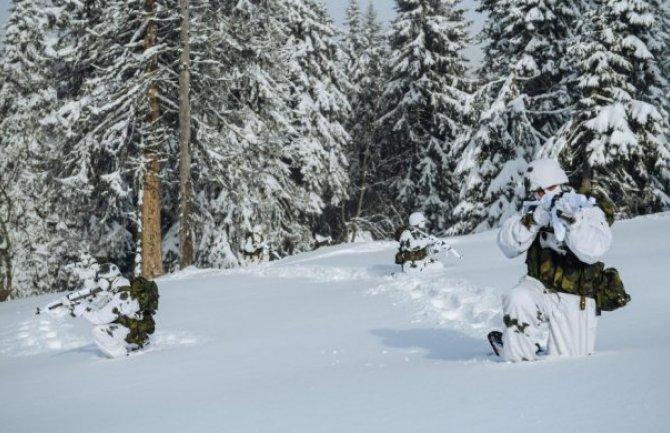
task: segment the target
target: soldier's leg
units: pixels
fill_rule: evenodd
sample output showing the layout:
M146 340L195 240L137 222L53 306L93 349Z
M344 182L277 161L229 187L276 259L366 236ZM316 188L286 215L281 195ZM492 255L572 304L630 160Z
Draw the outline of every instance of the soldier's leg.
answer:
M549 317L549 329L548 354L554 356L583 356L592 354L594 350L597 325L597 317L595 313L595 300L591 298L585 298L585 310L580 309L580 296L561 293L550 298L551 305Z
M542 283L533 278L526 277L503 298L503 319L504 323L503 334L503 345L501 356L504 360L513 362L533 360L538 358L536 344L539 338L540 326L547 318L545 289Z
M102 325L94 326L92 331L94 340L102 352L110 358L114 358L127 355L128 353L128 345L125 340L125 339L129 332L129 329L123 326L116 324L108 324L106 325Z

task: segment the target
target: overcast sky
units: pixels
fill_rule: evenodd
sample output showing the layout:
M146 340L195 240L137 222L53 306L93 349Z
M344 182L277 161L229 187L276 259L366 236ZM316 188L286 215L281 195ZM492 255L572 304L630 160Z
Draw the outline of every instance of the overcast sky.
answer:
M371 2L378 13L379 20L386 25L395 17L395 0L359 0L362 12L366 10ZM342 25L344 17L344 13L349 0L323 0L327 5L335 21L338 25ZM461 6L467 10L467 17L474 22L472 26L472 32L476 33L482 28L482 17L474 11L477 0L463 0ZM3 28L0 32L4 39L4 25L6 24L10 2L10 0L0 0L0 22ZM472 60L478 61L480 54L478 49L474 48L467 51L465 55Z

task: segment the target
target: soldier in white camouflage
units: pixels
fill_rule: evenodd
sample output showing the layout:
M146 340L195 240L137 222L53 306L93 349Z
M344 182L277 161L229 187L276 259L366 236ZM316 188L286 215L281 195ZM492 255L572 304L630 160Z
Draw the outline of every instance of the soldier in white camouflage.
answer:
M609 226L613 221L613 205L599 194L580 194L569 187L567 176L556 160L540 159L530 163L526 176L536 200L518 215L510 218L502 224L498 237L498 244L505 255L510 258L526 253L527 275L503 298L503 333L495 331L488 335L495 352L508 362L539 359L539 347L545 347L540 338L542 324L548 324L549 336L546 348L547 355L564 356L581 356L594 353L598 308L598 291L603 281L603 263L597 262L611 246L612 234Z
M443 249L440 246L440 241L427 233L427 221L423 213L419 212L413 212L409 218L409 224L400 234L398 238L399 246L396 256L396 264L400 264L404 272L422 271L428 269L434 270L443 268L442 263L434 257Z
M158 292L156 284L139 277L131 282L120 274L118 267L112 264L102 264L96 278L97 284L103 290L87 302L76 303L69 306L72 315L76 317L84 317L94 325L92 332L95 342L102 352L110 358L125 356L132 352L142 348L149 342L149 338L156 328L153 317L156 311L158 302Z

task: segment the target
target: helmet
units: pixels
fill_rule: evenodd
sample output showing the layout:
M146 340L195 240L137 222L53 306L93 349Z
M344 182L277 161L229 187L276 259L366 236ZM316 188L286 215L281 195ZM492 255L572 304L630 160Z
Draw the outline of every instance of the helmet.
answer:
M539 159L530 163L526 171L526 178L529 183L529 189L532 191L540 189L545 189L554 185L561 185L569 182L566 174L557 161L553 159Z
M427 220L422 212L413 212L409 217L409 225L412 226L422 227L426 225Z
M99 270L97 274L97 279L103 278L109 280L111 280L116 277L120 275L120 271L116 265L112 263L105 263L100 265Z

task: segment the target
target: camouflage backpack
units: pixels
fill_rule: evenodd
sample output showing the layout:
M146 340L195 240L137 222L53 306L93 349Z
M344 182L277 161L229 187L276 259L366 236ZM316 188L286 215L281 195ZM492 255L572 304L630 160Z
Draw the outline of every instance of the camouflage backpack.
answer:
M126 295L138 301L142 317L137 319L121 315L115 322L128 328L129 332L125 339L129 343L135 344L140 348L144 347L149 341L149 335L153 334L155 330L155 323L153 317L158 308L159 293L156 283L148 280L142 277L137 277L132 280L130 286L119 287L119 292L123 300Z
M156 313L158 306L159 297L158 288L155 282L146 279L142 277L137 277L132 279L130 286L120 287L119 292L126 292L134 299L138 301L141 311L152 315Z
M630 295L625 291L624 286L618 271L614 268L605 268L602 273L602 279L597 290L597 295L596 299L598 311L613 311L626 305L631 301Z

